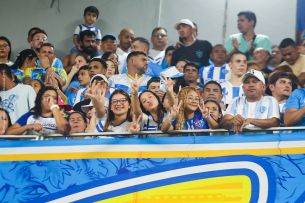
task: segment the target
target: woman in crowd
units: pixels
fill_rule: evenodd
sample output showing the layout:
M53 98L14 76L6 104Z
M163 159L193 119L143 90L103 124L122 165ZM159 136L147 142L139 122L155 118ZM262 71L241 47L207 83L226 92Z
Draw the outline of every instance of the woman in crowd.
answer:
M210 115L208 110L202 102L201 104L200 98L195 88L191 87L185 87L180 90L180 91L178 95L178 99L181 106L181 108L179 108L179 112L177 118L173 123L175 130L186 130L203 129L216 128L218 127Z
M128 94L124 91L120 89L116 89L111 95L109 101L108 113L107 118L105 122L105 125L103 125L103 131L105 132L109 131L116 132L137 131L141 130L140 129L138 125L139 121L139 119L133 118L131 113L132 111L131 100ZM136 124L137 126L133 125Z
M8 38L4 37L5 36L0 36L0 64L7 64L9 66L13 65L13 62L10 61L11 51L11 43Z
M69 125L68 123L61 113L58 104L57 106L57 101L58 95L56 90L52 87L48 86L49 87L42 88L38 93L35 101L35 105L33 109L29 112L20 117L7 131L7 134L20 135L26 133L26 131L31 130L37 131L45 133L60 133L65 134L69 132Z
M110 78L112 75L119 74L118 67L117 63L113 61L108 59L107 61L106 59L107 68L105 77L106 76L108 78Z
M12 125L9 114L6 110L0 107L0 135L3 135L8 134L6 132L9 126L10 127Z

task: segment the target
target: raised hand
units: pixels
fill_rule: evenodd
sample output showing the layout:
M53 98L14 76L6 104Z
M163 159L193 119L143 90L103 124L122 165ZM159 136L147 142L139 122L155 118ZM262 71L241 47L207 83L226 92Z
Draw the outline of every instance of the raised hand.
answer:
M199 108L201 112L203 117L206 118L210 117L210 113L208 109L207 107L206 109L204 102L200 102L198 105L198 109Z
M160 77L160 79L163 83L165 86L166 92L173 92L174 81L170 78Z
M85 96L90 98L91 99L100 100L104 98L105 98L106 93L108 90L107 85L103 80L101 81L97 81L95 80L91 85L89 89L86 91Z
M135 81L131 83L131 87L133 94L138 94L139 84L140 82L138 78L138 74L136 74L135 77Z
M232 38L232 43L233 47L237 50L239 49L240 45L237 39L238 38Z
M137 119L135 115L133 115L132 123L130 123L129 127L129 131L132 132L137 132L141 130L141 125L140 125L142 118L142 116L139 116Z
M178 115L180 109L182 105L182 101L180 101L179 104L173 105L170 110L169 115L169 119L172 120L176 119Z
M45 56L39 56L39 59L41 67L46 68L52 67L51 66L51 64L49 58Z

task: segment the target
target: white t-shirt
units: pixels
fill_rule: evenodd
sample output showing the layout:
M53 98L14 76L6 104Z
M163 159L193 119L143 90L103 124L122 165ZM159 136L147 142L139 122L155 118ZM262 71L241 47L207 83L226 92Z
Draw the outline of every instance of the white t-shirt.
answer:
M118 47L116 51L116 53L118 57L118 70L121 75L123 67L125 67L127 64L126 59L127 61L127 57L129 53L122 50L122 49Z
M15 87L9 90L5 91L0 91L1 102L1 106L9 112L10 117L12 124L16 122L17 119L26 113L32 108L33 108L35 104L36 94L34 90L31 86L22 84L17 84Z

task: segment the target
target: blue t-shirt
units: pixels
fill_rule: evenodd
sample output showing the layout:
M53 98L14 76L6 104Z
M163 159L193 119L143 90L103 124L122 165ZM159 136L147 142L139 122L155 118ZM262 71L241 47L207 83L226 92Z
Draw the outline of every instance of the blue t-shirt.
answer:
M305 105L305 88L301 88L293 91L291 95L289 97L286 103L285 107L286 109L293 108L300 109L304 107ZM294 124L294 126L305 126L305 115L298 123Z
M205 129L209 129L208 123L206 119L203 117L201 112L195 112L194 117L190 119L186 119L184 125L183 130L188 130ZM176 119L173 123L174 127L176 124Z

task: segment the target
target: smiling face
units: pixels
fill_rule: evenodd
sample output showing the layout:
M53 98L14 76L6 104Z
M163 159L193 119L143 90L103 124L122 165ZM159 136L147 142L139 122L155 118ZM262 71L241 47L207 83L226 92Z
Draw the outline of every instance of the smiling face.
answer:
M116 117L117 116L125 115L127 116L128 111L131 107L131 106L126 96L122 94L118 93L114 95L113 95L111 99L110 104L111 105L110 109Z
M78 113L73 113L69 118L69 123L71 127L71 129L70 133L80 133L85 132L85 130L87 126L87 125L83 117Z
M155 95L150 92L143 92L145 93L141 94L140 98L139 98L142 105L146 111L151 112L152 110L156 110L158 106L159 102Z
M190 90L185 99L184 106L185 110L187 110L191 112L195 112L198 108L199 102L200 102L200 98L197 92Z

